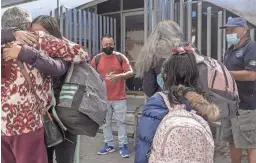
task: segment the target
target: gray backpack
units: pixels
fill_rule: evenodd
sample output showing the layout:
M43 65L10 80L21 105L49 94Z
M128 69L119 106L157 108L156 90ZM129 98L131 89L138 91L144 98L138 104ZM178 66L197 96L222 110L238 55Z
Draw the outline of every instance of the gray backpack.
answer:
M197 63L197 67L200 75L199 76L199 84L203 90L204 92L208 94L208 101L215 104L219 107L220 112L219 115L219 119L223 119L230 118L236 115L236 113L239 107L239 101L240 103L237 86L234 78L233 77L224 65L220 62L212 58L201 55L200 54L200 53L193 45L189 43L185 43L185 46L190 46L194 48L195 48L196 53L195 55Z
M197 67L200 75L199 76L199 84L202 88L204 92L208 94L209 98L208 97L209 102L216 104L219 108L220 110L220 114L219 119L228 118L235 116L238 109L239 100L238 91L236 83L234 79L227 69L223 64L216 60L211 58L199 55L196 56L197 60ZM200 58L202 59L197 59Z
M59 102L56 107L56 113L58 117L63 124L70 133L77 135L85 135L93 137L97 134L98 129L104 122L106 116L107 110L107 98L105 82L100 76L95 69L85 62L80 63L73 63L69 69L63 86L60 93Z
M208 101L215 104L219 107L220 112L219 115L219 119L231 118L231 117L235 116L237 111L239 107L239 100L238 91L236 83L234 79L230 73L224 65L218 61L209 57L208 57L201 55L197 49L195 49L196 51L195 56L197 63L197 67L200 75L199 76L199 85L203 91L204 92L208 95ZM161 75L157 75L157 82L160 87L163 87L163 81ZM192 46L194 49L195 47L189 43L184 45L185 46Z

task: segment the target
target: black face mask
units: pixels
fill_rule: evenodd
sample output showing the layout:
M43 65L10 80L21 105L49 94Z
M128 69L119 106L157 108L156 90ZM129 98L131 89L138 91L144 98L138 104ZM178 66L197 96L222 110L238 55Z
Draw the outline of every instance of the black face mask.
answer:
M111 55L113 53L114 47L112 47L108 46L108 47L102 49L103 52L107 55Z

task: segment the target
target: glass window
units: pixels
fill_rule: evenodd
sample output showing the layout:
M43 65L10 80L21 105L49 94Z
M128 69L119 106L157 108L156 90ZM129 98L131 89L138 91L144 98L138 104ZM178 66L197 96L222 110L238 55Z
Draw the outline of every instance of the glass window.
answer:
M144 44L144 15L142 14L138 14L140 15L135 15L125 16L125 54L129 60L133 68L136 61L139 53L141 49Z
M100 14L114 12L120 11L121 2L120 1L122 0L108 0L108 1L101 3L97 5L97 10L98 14Z
M142 8L144 7L144 0L123 0L123 10L127 10L131 9Z

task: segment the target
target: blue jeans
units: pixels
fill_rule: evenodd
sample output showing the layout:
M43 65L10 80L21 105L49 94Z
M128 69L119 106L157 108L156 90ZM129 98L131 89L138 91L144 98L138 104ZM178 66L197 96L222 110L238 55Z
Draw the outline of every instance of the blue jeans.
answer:
M117 101L109 101L108 104L108 111L106 117L106 121L104 125L103 126L104 142L108 144L109 146L113 146L114 148L114 140L112 132L112 124L111 126L112 120L112 116L114 115L115 118L117 123L118 137L119 143L119 147L121 147L126 144L128 144L128 141L126 127L125 122L127 107L127 101L125 100L121 100Z

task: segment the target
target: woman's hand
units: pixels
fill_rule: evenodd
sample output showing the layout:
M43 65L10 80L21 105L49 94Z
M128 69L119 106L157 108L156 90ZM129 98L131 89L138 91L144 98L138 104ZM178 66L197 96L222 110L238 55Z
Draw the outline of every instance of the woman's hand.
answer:
M9 45L5 47L4 46L3 52L2 56L3 54L3 57L4 61L6 62L13 59L17 59L22 47L20 45L14 44L10 44L12 45Z
M36 36L33 34L27 31L15 31L14 34L15 39L21 43L21 44L26 45L32 45L38 42Z

